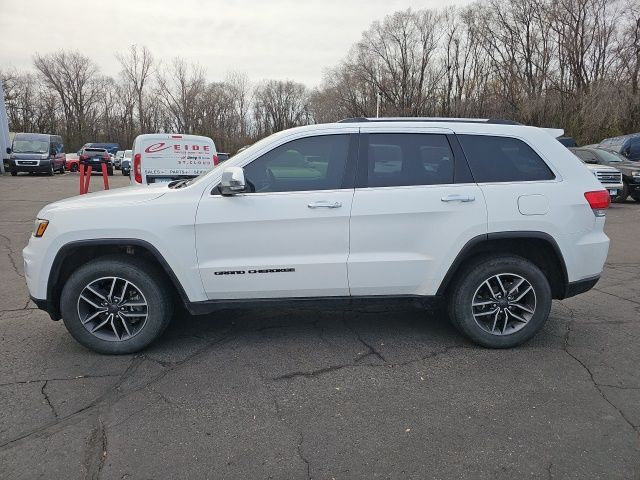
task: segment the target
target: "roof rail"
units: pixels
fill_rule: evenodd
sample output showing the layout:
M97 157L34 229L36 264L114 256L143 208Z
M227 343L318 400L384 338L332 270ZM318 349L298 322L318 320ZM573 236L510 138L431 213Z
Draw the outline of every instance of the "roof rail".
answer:
M488 119L460 118L449 118L427 117L383 117L377 118L355 117L340 120L336 123L353 123L376 122L435 122L462 123L480 123L491 124L514 125L523 125L520 123L512 120L502 119L496 119L492 118Z

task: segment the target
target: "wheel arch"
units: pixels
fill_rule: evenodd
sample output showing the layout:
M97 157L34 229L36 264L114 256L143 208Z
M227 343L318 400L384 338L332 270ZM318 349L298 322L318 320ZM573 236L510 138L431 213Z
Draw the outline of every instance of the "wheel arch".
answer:
M472 238L461 250L447 272L437 292L438 295L445 295L449 287L455 283L457 276L470 261L480 255L485 255L495 253L518 255L532 262L539 267L548 279L554 299L562 299L566 297L567 288L569 284L566 264L560 248L554 238L545 232L533 231L506 231L504 232L494 232Z
M153 245L146 241L138 239L102 239L73 241L64 245L57 253L52 264L47 285L47 311L53 320L61 319L60 306L60 294L67 279L77 268L89 260L116 253L135 256L156 265L177 292L177 296L185 305L189 303L189 299L183 286L162 254Z

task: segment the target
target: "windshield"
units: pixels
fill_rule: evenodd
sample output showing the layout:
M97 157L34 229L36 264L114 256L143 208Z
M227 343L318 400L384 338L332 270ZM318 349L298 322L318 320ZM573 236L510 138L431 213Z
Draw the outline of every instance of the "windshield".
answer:
M37 153L42 154L49 153L49 142L44 140L20 140L16 139L13 143L13 153Z
M605 162L612 163L617 163L622 162L626 160L626 158L621 155L621 154L602 149L598 149L598 152L601 157Z

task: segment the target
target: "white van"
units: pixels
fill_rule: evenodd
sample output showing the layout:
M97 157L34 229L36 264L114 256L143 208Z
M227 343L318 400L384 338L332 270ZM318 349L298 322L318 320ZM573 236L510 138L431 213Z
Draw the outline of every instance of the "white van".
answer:
M163 182L169 182L174 180L194 178L213 169L218 163L216 147L212 139L203 136L176 134L145 134L135 137L133 148L133 160L131 180L132 185L140 185Z

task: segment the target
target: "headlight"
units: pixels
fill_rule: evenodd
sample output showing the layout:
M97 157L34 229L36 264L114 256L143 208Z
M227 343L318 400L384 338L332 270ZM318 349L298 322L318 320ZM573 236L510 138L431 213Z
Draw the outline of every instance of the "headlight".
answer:
M45 219L36 219L35 224L34 232L33 233L34 237L38 237L36 238L42 237L48 227L49 221Z

